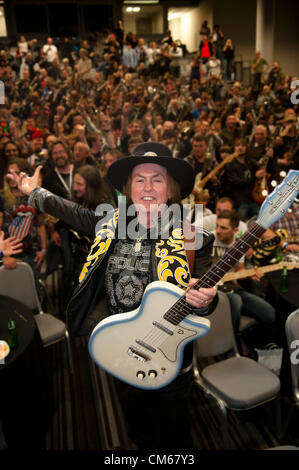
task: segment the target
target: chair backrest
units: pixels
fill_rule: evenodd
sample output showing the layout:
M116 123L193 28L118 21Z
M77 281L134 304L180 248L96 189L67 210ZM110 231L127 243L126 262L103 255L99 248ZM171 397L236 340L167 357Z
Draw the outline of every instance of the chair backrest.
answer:
M3 266L0 269L0 294L6 296L13 298L21 302L33 311L36 307L40 313L41 308L36 289L34 275L31 267L26 263L20 261L15 269L8 269Z
M299 400L299 308L289 315L287 319L285 325L286 335L289 351L291 368L293 391L294 395L297 400Z
M219 300L218 304L214 312L210 315L208 317L211 323L210 331L205 335L195 341L196 345L196 353L197 357L210 357L220 355L232 350L237 354L238 354L231 317L231 309L229 300L226 294L222 292L218 292Z

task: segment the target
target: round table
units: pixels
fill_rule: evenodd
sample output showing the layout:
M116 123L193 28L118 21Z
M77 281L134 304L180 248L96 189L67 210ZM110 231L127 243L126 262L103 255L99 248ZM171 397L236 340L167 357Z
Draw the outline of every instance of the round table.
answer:
M42 448L46 431L49 425L54 409L54 403L50 379L47 368L44 350L33 314L25 305L9 297L0 296L0 339L7 341L8 337L8 319L13 318L18 334L19 346L8 355L0 364L1 399L0 404L0 420L8 449L13 448Z

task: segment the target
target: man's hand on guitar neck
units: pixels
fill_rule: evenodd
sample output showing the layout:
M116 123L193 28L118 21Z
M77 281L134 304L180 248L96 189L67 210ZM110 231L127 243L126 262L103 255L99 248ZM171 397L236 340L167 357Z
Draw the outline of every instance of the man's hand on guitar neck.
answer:
M264 275L264 273L261 267L254 266L256 267L254 267L255 273L255 275L250 277L252 278L251 279L255 280L256 281L260 281L261 279Z
M193 307L197 309L207 307L213 301L216 294L217 294L217 290L215 287L211 288L201 288L198 290L192 288L196 283L199 279L192 278L189 282L189 289L186 293L186 301Z

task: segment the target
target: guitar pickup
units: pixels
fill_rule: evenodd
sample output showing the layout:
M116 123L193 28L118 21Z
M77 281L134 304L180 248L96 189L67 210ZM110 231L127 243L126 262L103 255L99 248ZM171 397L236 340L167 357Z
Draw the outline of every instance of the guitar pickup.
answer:
M174 333L174 332L160 323L156 321L153 321L152 324L161 330L169 335L173 335Z
M151 358L142 352L140 351L136 348L131 346L132 347L129 347L127 352L129 356L131 356L135 358L139 361L144 363L150 361Z
M156 351L156 349L143 341L139 339L136 339L136 343L142 347L150 351L151 352L155 353Z

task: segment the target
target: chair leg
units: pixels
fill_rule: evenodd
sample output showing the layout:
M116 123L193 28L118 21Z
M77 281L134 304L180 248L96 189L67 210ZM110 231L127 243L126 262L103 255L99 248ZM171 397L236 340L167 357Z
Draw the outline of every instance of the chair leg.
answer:
M224 402L216 397L217 404L219 407L221 412L222 436L224 448L224 450L232 450L232 442L229 435L228 417L227 408Z
M281 400L280 396L278 396L275 401L276 413L276 431L278 436L281 437L282 437L282 428L281 409Z
M284 425L280 427L282 427L281 433L281 437L284 438L286 434L294 409L296 405L295 403L292 403L289 408L286 418L284 421Z
M72 352L71 347L70 337L68 331L66 331L65 334L65 338L67 350L67 353L69 361L70 372L72 375L74 371L73 366Z

